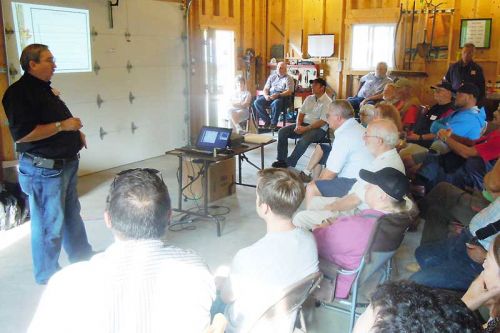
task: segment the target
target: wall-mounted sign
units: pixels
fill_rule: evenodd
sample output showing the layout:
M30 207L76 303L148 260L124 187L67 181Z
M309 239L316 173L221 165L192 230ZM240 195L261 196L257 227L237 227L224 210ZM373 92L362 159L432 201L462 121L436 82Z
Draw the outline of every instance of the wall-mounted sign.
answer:
M461 19L460 45L459 45L461 49L466 43L473 43L476 48L490 48L491 34L492 20L493 19L489 18L484 19Z

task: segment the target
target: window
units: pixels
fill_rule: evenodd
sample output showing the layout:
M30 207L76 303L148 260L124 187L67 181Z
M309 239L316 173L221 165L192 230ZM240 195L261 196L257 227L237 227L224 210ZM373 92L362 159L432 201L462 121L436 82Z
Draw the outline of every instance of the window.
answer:
M353 25L352 34L351 69L356 70L371 70L375 68L377 63L383 61L387 63L389 68L393 67L394 40L395 26L394 24L358 24Z
M75 72L88 72L92 71L89 24L89 10L51 6L29 4L16 2L12 2L17 45L20 55L25 46L34 43L47 44L57 60L57 67L56 72L62 73Z

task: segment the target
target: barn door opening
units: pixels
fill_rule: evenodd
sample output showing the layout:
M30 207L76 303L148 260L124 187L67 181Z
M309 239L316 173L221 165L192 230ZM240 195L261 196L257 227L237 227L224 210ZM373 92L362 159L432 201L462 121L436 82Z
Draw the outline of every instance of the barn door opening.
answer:
M205 74L206 98L205 100L207 125L223 127L228 127L228 116L227 112L228 106L228 101L234 90L235 65L235 36L234 31L226 30L222 30L206 29L204 34L205 38Z

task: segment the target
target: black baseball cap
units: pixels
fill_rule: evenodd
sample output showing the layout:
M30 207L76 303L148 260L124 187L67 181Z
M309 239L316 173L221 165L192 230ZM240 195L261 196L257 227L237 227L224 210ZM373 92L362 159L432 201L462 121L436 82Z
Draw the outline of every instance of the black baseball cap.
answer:
M430 87L433 89L442 88L447 90L453 93L457 92L453 89L453 88L450 82L444 81L442 81L442 82L433 86Z
M410 186L409 181L405 174L394 168L390 167L387 167L380 170L373 172L363 169L360 170L359 174L360 178L371 184L377 185L387 194L391 197L400 202L404 201L404 196L408 193Z
M473 95L477 100L480 94L479 88L474 84L472 83L464 83L458 88L457 92L459 93L463 93Z
M311 80L308 82L312 85L314 83L318 83L323 86L326 87L327 85L326 81L324 79L320 78L315 78L317 79Z

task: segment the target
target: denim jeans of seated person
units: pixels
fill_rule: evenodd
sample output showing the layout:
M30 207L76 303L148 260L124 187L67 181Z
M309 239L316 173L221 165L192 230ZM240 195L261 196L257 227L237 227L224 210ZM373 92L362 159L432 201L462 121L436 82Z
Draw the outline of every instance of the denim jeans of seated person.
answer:
M468 230L463 230L461 234L442 241L421 245L416 249L415 256L422 270L412 275L409 279L418 283L429 287L465 291L476 277L481 273L483 269L482 265L473 261L468 255L466 249L466 244L472 236Z
M92 255L92 249L88 242L85 228L80 213L80 205L77 190L77 175L79 160L67 162L62 169L48 169L34 166L31 159L26 157L21 157L19 165L19 181L22 189L29 197L29 201L31 221L31 236L32 256L35 280L40 284L45 284L53 274L60 269L58 261L62 245L65 250L71 263L87 259Z

